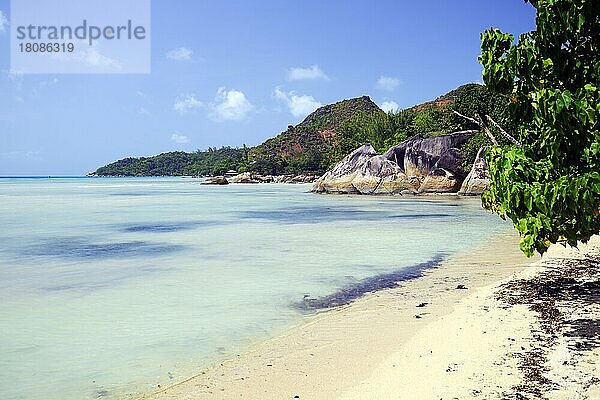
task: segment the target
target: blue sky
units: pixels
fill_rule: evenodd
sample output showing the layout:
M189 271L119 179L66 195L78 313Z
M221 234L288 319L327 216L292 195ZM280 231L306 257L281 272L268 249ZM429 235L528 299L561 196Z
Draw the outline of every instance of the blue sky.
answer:
M362 1L271 0L242 1L152 0L152 70L150 74L29 75L10 74L9 42L10 1L0 1L0 175L80 175L119 158L148 155L175 150L191 151L221 145L255 145L297 123L318 105L368 94L379 106L403 108L432 99L462 84L481 81L481 67L477 61L481 31L492 26L516 34L534 29L535 12L531 5L520 0L406 1L402 0Z

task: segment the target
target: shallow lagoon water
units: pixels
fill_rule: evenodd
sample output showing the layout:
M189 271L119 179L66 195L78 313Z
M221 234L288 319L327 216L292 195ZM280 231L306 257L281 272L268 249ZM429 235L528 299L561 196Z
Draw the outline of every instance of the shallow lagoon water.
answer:
M76 179L0 179L0 398L33 400L119 398L134 395L185 378L215 362L238 354L260 340L283 331L323 306L351 300L377 285L385 287L398 278L418 276L420 269L445 257L483 242L511 227L480 207L478 200L452 197L409 198L354 196L323 196L306 193L310 185L256 185L202 186L197 180L181 178L80 178Z

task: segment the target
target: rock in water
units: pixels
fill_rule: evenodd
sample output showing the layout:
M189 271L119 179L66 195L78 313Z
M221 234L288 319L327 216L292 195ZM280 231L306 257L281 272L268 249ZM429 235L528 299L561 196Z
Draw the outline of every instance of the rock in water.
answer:
M216 177L211 177L206 179L205 181L201 182L201 184L212 185L225 185L229 184L228 180L223 176L214 176Z
M316 181L311 191L317 193L361 193L352 185L352 181L358 173L360 168L372 157L378 154L370 144L366 144L355 150L343 159L330 171L329 171Z
M482 147L478 152L478 153L471 170L465 179L458 193L462 195L479 195L489 188L490 183L489 178L489 167L484 157L486 148Z
M239 174L229 178L229 183L259 183L259 180L254 179L253 175L249 172L245 172L240 174Z

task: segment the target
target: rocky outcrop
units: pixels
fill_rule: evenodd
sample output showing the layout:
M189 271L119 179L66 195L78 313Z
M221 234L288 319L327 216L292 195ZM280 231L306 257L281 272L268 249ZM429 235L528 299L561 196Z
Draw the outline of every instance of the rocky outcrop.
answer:
M390 161L382 155L372 156L360 169L358 173L351 182L353 187L361 194L399 194L405 190L414 190L418 189L418 179L410 179L394 161Z
M482 147L478 153L471 170L465 179L458 193L464 195L479 195L489 188L490 181L489 180L489 167L484 157L486 148Z
M318 176L310 174L291 175L265 175L248 172L244 172L227 178L229 183L238 184L246 184L269 183L312 183L317 180Z
M418 192L456 192L460 189L467 172L462 168L463 158L459 148L475 135L475 131L464 131L451 134L424 138L418 135L391 148L382 155L378 155L371 145L365 145L357 149L342 160L330 171L317 180L311 191L319 193L391 194L402 194Z
M425 177L418 190L423 193L452 193L456 192L461 188L462 178L448 170L441 168L435 168Z
M395 162L389 160L382 155L378 155L371 145L367 144L357 149L347 156L330 171L317 180L313 187L312 191L318 193L365 194L398 194L404 190L414 190L419 187L415 179L409 179Z
M229 184L229 181L223 176L213 176L215 177L210 177L203 181L201 184L210 185L225 185Z
M462 156L459 151L460 147L475 135L475 131L466 131L450 134L424 138L420 134L389 149L384 155L388 159L394 161L403 168L406 175L411 176L426 176L434 169L439 167L453 171L455 174L466 176L467 172L461 170Z
M322 177L317 180L313 186L312 191L318 193L361 193L352 184L352 182L359 172L359 169L371 158L378 154L370 144L366 144L355 150L339 162L332 170L325 173Z
M254 178L250 172L245 172L228 178L229 183L252 183L257 184L255 183L260 183L260 181Z

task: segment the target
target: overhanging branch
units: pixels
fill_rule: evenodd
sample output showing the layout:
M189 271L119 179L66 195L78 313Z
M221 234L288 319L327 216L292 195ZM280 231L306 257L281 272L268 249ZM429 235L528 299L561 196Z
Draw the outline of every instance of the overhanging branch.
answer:
M462 114L457 111L453 110L454 113L458 116L480 127L480 128L487 136L494 145L498 145L498 142L482 118L478 115L474 118L469 117ZM486 119L497 129L501 132L503 136L507 138L513 144L520 147L521 143L507 132L496 122L488 115L485 115Z
M451 134L467 134L476 133L480 132L480 130L476 130L474 129L472 130L465 130L452 132Z
M509 134L496 122L488 115L486 115L487 120L507 138L510 142L519 147L521 147L521 143L519 141Z
M481 127L479 122L473 118L469 117L466 116L462 114L455 110L453 110L454 114L458 115L458 116L471 122Z

